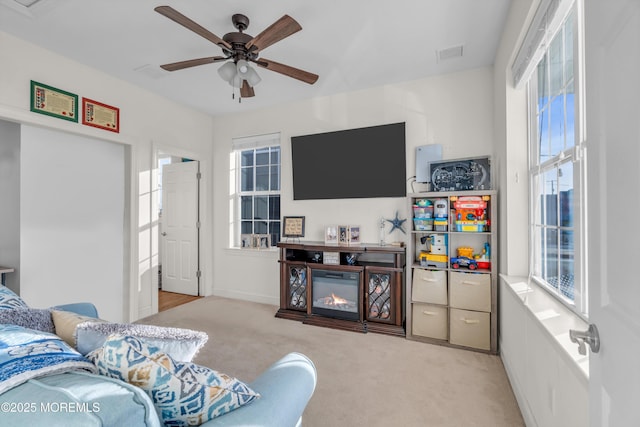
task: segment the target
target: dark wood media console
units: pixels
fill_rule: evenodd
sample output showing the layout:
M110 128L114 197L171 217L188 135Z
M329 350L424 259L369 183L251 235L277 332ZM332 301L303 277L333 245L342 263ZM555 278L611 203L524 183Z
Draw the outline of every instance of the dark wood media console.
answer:
M401 247L362 244L357 246L327 245L321 242L280 242L278 246L280 250L280 307L275 317L301 321L308 324L360 332L374 332L400 336L405 336L404 321L404 282L405 248Z

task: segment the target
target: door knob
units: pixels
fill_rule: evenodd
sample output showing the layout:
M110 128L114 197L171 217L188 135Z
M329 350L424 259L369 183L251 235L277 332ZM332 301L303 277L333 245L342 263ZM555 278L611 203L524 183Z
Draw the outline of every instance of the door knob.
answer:
M600 348L600 340L598 330L594 324L590 324L586 331L569 330L570 337L571 341L578 344L579 348L579 353L582 355L586 355L586 344L588 344L592 353L598 353Z
M168 234L166 232L162 232L161 234L162 236L166 236Z

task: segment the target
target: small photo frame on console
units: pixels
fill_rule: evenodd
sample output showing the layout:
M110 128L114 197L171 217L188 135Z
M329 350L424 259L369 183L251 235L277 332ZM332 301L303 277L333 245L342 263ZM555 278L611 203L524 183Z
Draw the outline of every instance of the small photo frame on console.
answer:
M304 237L305 233L305 216L284 216L283 219L283 231L282 236L289 238L299 238Z
M347 226L338 226L338 244L341 245L348 245L349 243L349 227Z
M360 226L349 226L349 240L348 244L351 245L358 245L361 243L360 236Z
M338 227L336 226L327 226L325 230L325 244L331 245L334 244L338 244Z

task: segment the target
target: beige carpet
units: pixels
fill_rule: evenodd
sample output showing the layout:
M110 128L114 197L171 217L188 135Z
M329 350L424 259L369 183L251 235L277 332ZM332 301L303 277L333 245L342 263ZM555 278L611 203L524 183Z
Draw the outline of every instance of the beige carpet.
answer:
M304 427L365 426L385 426L518 427L524 424L500 358L480 353L427 344L375 333L365 334L302 324L296 321L274 318L278 307L218 297L207 297L146 318L138 322L202 330L209 334L209 341L193 361L250 382L273 362L290 351L302 352L313 360L318 372L318 385L302 419Z

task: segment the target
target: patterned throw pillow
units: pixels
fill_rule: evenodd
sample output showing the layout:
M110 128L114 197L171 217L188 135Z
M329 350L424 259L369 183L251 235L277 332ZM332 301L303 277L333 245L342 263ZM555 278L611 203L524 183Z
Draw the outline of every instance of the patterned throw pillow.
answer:
M51 333L55 333L55 329L50 310L46 309L39 309L25 308L21 307L21 308L8 309L0 310L0 324L11 324L35 330Z
M166 327L153 325L100 322L85 322L78 325L76 329L77 350L84 355L102 346L109 336L116 334L136 337L142 339L146 344L158 347L160 351L167 354L177 361L190 362L197 353L208 340L208 335L204 332L181 328Z
M244 383L234 378L205 367L190 363L175 362L172 358L155 347L148 345L139 339L131 336L113 335L107 339L102 348L96 350L87 356L97 367L100 374L123 380L144 390L152 399L160 417L166 426L189 426L198 425L248 404L260 396Z
M26 308L28 308L28 306L24 300L7 287L0 284L0 309Z

